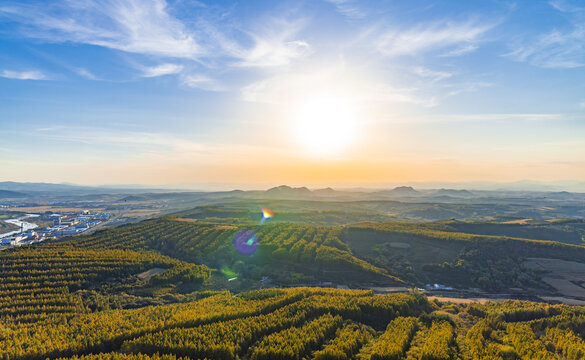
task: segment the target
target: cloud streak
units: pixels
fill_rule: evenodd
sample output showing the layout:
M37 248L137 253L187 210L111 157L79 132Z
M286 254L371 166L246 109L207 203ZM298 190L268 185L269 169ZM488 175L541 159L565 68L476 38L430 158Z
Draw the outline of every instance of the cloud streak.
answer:
M349 0L324 0L327 2L333 4L338 12L346 17L350 19L362 19L367 16L366 12L359 7L355 3L355 1Z
M551 68L575 68L585 66L585 25L579 23L570 31L564 32L555 30L547 34L538 36L535 40L519 47L507 55L516 60L521 61L527 61L536 66Z
M17 71L5 70L0 73L0 77L11 79L26 80L45 80L47 79L46 75L41 72L36 70L30 71L23 71L21 72Z
M145 68L144 70L143 77L156 77L180 73L184 68L182 65L167 63L156 66Z
M420 66L413 68L412 72L417 75L424 78L430 79L431 82L437 82L446 79L450 78L454 75L452 73L441 71L436 71Z
M477 43L484 34L497 25L497 22L482 24L475 21L471 20L466 22L462 22L442 21L422 24L409 29L394 29L386 31L374 39L375 48L382 54L386 56L392 56L415 55L435 50L441 50L456 47L447 55L452 56L462 55L477 49Z
M297 39L298 34L305 25L303 20L289 21L273 18L268 20L263 27L252 32L248 32L248 36L253 40L253 46L246 48L236 45L229 46L228 54L236 59L234 67L265 67L269 68L289 65L293 61L309 54L310 48L308 42Z
M151 67L145 67L132 61L145 78L184 73L188 68L175 63L175 58L201 69L214 70L221 66L226 69L237 68L273 68L286 66L310 53L310 44L297 36L306 24L301 20L288 20L283 17L270 17L254 23L263 24L252 29L237 27L228 20L219 20L208 14L208 19L196 12L188 23L171 15L172 11L165 0L144 1L140 0L66 0L49 5L41 2L27 4L16 2L0 5L0 17L19 23L18 31L25 36L55 43L71 43L92 45L134 54L145 55L161 63ZM198 83L210 83L187 73L183 77L183 83L191 85ZM87 79L98 79L86 70L74 71Z
M563 30L553 29L552 31L538 35L532 39L526 40L523 43L514 45L514 50L505 55L517 61L528 62L535 66L550 68L576 68L585 66L585 8L576 6L566 1L556 0L549 3L550 6L567 17L569 24L569 29Z
M100 46L132 53L149 54L181 58L192 58L200 53L201 49L191 34L187 33L182 23L169 15L166 11L166 3L161 0L146 1L128 0L82 1L66 0L50 6L18 5L6 5L0 8L0 14L25 24L24 32L29 36L55 42L70 42Z

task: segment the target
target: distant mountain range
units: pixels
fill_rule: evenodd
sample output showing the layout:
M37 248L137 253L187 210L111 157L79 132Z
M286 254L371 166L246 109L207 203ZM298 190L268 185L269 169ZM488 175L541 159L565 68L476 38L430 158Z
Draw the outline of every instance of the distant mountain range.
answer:
M387 191L382 191L378 192L378 193L390 196L397 197L402 197L419 196L420 192L414 189L413 187L409 186L398 186L400 187L395 187L394 189Z
M121 200L132 201L144 201L160 199L174 199L186 201L191 198L221 199L232 198L239 198L246 199L257 198L299 200L388 200L419 202L453 202L480 199L497 198L502 196L528 198L572 199L576 196L580 198L585 196L584 194L561 191L482 190L472 190L447 188L425 189L416 189L411 186L399 186L384 190L374 190L366 188L337 190L330 187L312 190L307 187L294 187L287 185L282 185L263 190L197 191L190 191L174 189L162 189L139 187L132 188L124 187L83 186L71 184L31 183L9 182L0 182L0 199L20 198L31 196L124 196Z
M0 190L5 191L9 191L23 193L23 195L64 195L62 194L73 195L100 194L129 193L160 192L168 192L171 190L150 189L148 188L132 187L125 188L121 185L119 188L107 186L87 186L64 183L59 184L49 183L17 182L6 181L4 182L0 182Z
M302 197L311 195L314 193L306 187L301 187L295 188L285 185L280 186L269 189L264 192L266 196L273 197L279 197L283 196L288 197L294 196L292 197L298 196Z
M13 191L7 190L0 190L0 198L19 198L27 196L27 194L20 192Z
M436 195L441 196L462 197L473 197L474 195L473 193L467 190L463 190L445 189L439 189L436 193Z

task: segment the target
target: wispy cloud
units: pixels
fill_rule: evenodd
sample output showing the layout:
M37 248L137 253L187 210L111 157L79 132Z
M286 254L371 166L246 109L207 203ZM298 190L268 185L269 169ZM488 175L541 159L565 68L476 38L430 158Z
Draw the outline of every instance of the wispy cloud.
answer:
M368 82L349 76L347 70L342 66L332 65L330 68L312 72L291 72L270 77L251 84L243 88L241 93L243 100L253 102L286 105L298 100L320 93L350 94L352 99L357 103L380 102L403 103L417 104L424 106L436 106L435 98L417 95L417 88L398 88L379 82Z
M157 66L145 68L144 70L143 77L156 77L173 74L176 74L182 71L184 67L181 65L169 63L165 63L167 64L162 64Z
M572 2L564 0L554 0L549 2L550 6L559 11L564 12L571 13L575 13L585 11L585 7L578 6L573 4Z
M198 74L183 74L181 78L182 83L187 86L192 88L196 88L209 91L223 91L227 89L223 86L216 80L204 75Z
M36 70L32 71L23 71L21 72L17 71L5 70L0 73L0 77L9 78L9 79L28 80L45 80L47 79L46 75L41 72Z
M289 64L294 60L302 57L308 54L310 50L308 42L301 40L297 38L299 31L304 27L304 20L289 21L282 19L271 19L267 24L260 29L249 34L253 41L253 46L247 49L239 47L235 48L231 47L231 55L238 59L234 66L245 67L269 67L284 66Z
M224 159L249 158L251 153L256 154L266 153L267 149L261 145L253 145L230 143L223 143L195 140L175 134L161 132L117 131L114 135L111 131L90 127L73 127L65 129L46 129L46 131L34 133L34 136L63 143L68 142L96 146L96 148L105 148L109 151L123 153L144 161L160 161L166 163L186 162L191 163L215 163L220 159ZM271 148L270 152L278 152L282 150Z
M513 50L506 55L518 61L526 61L536 66L550 68L575 68L585 66L585 8L574 5L566 1L557 0L549 2L550 6L566 15L569 23L569 29L565 30L554 29L550 32L538 35L531 39L524 40L523 43L513 45Z
M455 57L464 55L476 51L479 47L478 45L474 44L466 44L462 46L451 50L450 50L445 53L440 55L440 56L445 57Z
M453 76L453 74L448 72L440 71L435 71L424 67L418 66L414 68L413 68L412 72L417 75L421 77L426 78L431 80L431 82L437 82L442 80L447 79Z
M36 6L17 3L0 7L0 14L26 25L25 33L30 36L56 42L71 42L95 45L135 53L160 55L183 58L191 58L200 53L201 50L192 35L187 32L182 23L168 14L166 10L166 2L162 0L145 1L133 0L111 0L98 2L88 1L67 0L49 5L45 4Z
M310 53L309 43L298 36L305 25L305 21L301 19L290 20L285 16L275 16L252 22L257 25L247 28L236 25L228 20L218 20L219 15L207 16L195 14L186 21L172 15L173 11L165 0L105 0L101 1L79 0L64 0L48 5L42 2L34 3L8 2L0 6L0 18L8 19L20 25L15 29L25 36L55 43L67 43L88 44L131 53L149 56L149 61L158 60L158 65L146 68L135 61L131 61L138 71L142 72L142 77L152 77L182 73L194 67L206 69L228 68L271 68L286 66ZM211 83L206 79L186 73L181 80L190 86ZM75 68L73 72L88 79L100 80L87 70ZM183 63L194 66L177 65L174 59L182 59Z
M362 19L366 17L367 13L362 9L358 6L354 0L325 0L325 1L334 5L337 11L348 18L353 19Z
M574 27L571 31L565 32L555 30L547 34L541 35L535 40L524 45L520 45L513 51L506 55L519 61L527 61L536 66L552 68L575 68L585 66L585 25L579 24Z
M433 96L425 96L418 93L420 89L414 88L398 88L385 84L372 84L372 86L367 87L361 95L363 101L399 103L412 104L427 107L434 107L438 105L438 99Z
M83 68L77 68L72 70L80 76L90 80L100 80L100 78L88 70Z
M460 55L477 49L477 43L484 34L498 24L498 22L484 23L480 23L474 20L470 20L465 22L442 21L422 24L409 29L394 29L386 31L381 35L374 39L374 45L377 50L384 55L389 56L414 55L431 51L455 47L450 56Z
M507 122L536 122L561 121L573 119L576 117L570 114L554 113L489 113L487 114L444 115L428 116L418 119L420 122Z
M443 97L448 97L457 95L463 93L476 92L483 88L490 87L494 84L484 81L467 81L467 82L447 84L443 86Z

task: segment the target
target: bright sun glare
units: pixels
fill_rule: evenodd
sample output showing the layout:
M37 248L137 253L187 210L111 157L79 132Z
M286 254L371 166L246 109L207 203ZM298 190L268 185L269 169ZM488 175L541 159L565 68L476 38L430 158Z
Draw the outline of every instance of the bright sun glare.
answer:
M315 156L324 157L331 156L337 154L349 145L354 140L357 128L357 117L356 108L351 99L345 96L328 94L330 95L318 95L307 98L299 103L292 112L292 122L294 134L299 144L309 153Z

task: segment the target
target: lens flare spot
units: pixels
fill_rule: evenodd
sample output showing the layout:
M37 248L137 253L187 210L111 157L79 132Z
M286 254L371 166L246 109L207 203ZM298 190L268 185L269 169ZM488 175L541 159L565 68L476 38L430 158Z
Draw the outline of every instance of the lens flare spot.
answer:
M235 248L238 253L245 255L249 255L255 252L259 244L258 238L251 229L245 229L238 232L234 237L233 243Z
M274 213L271 209L264 207L261 208L263 219L271 219L273 218L275 214Z
M247 242L248 247L249 246L252 246L253 245L255 240L255 236L253 236L249 238Z
M229 267L224 265L220 268L220 272L228 279L237 278L238 274L230 268Z

